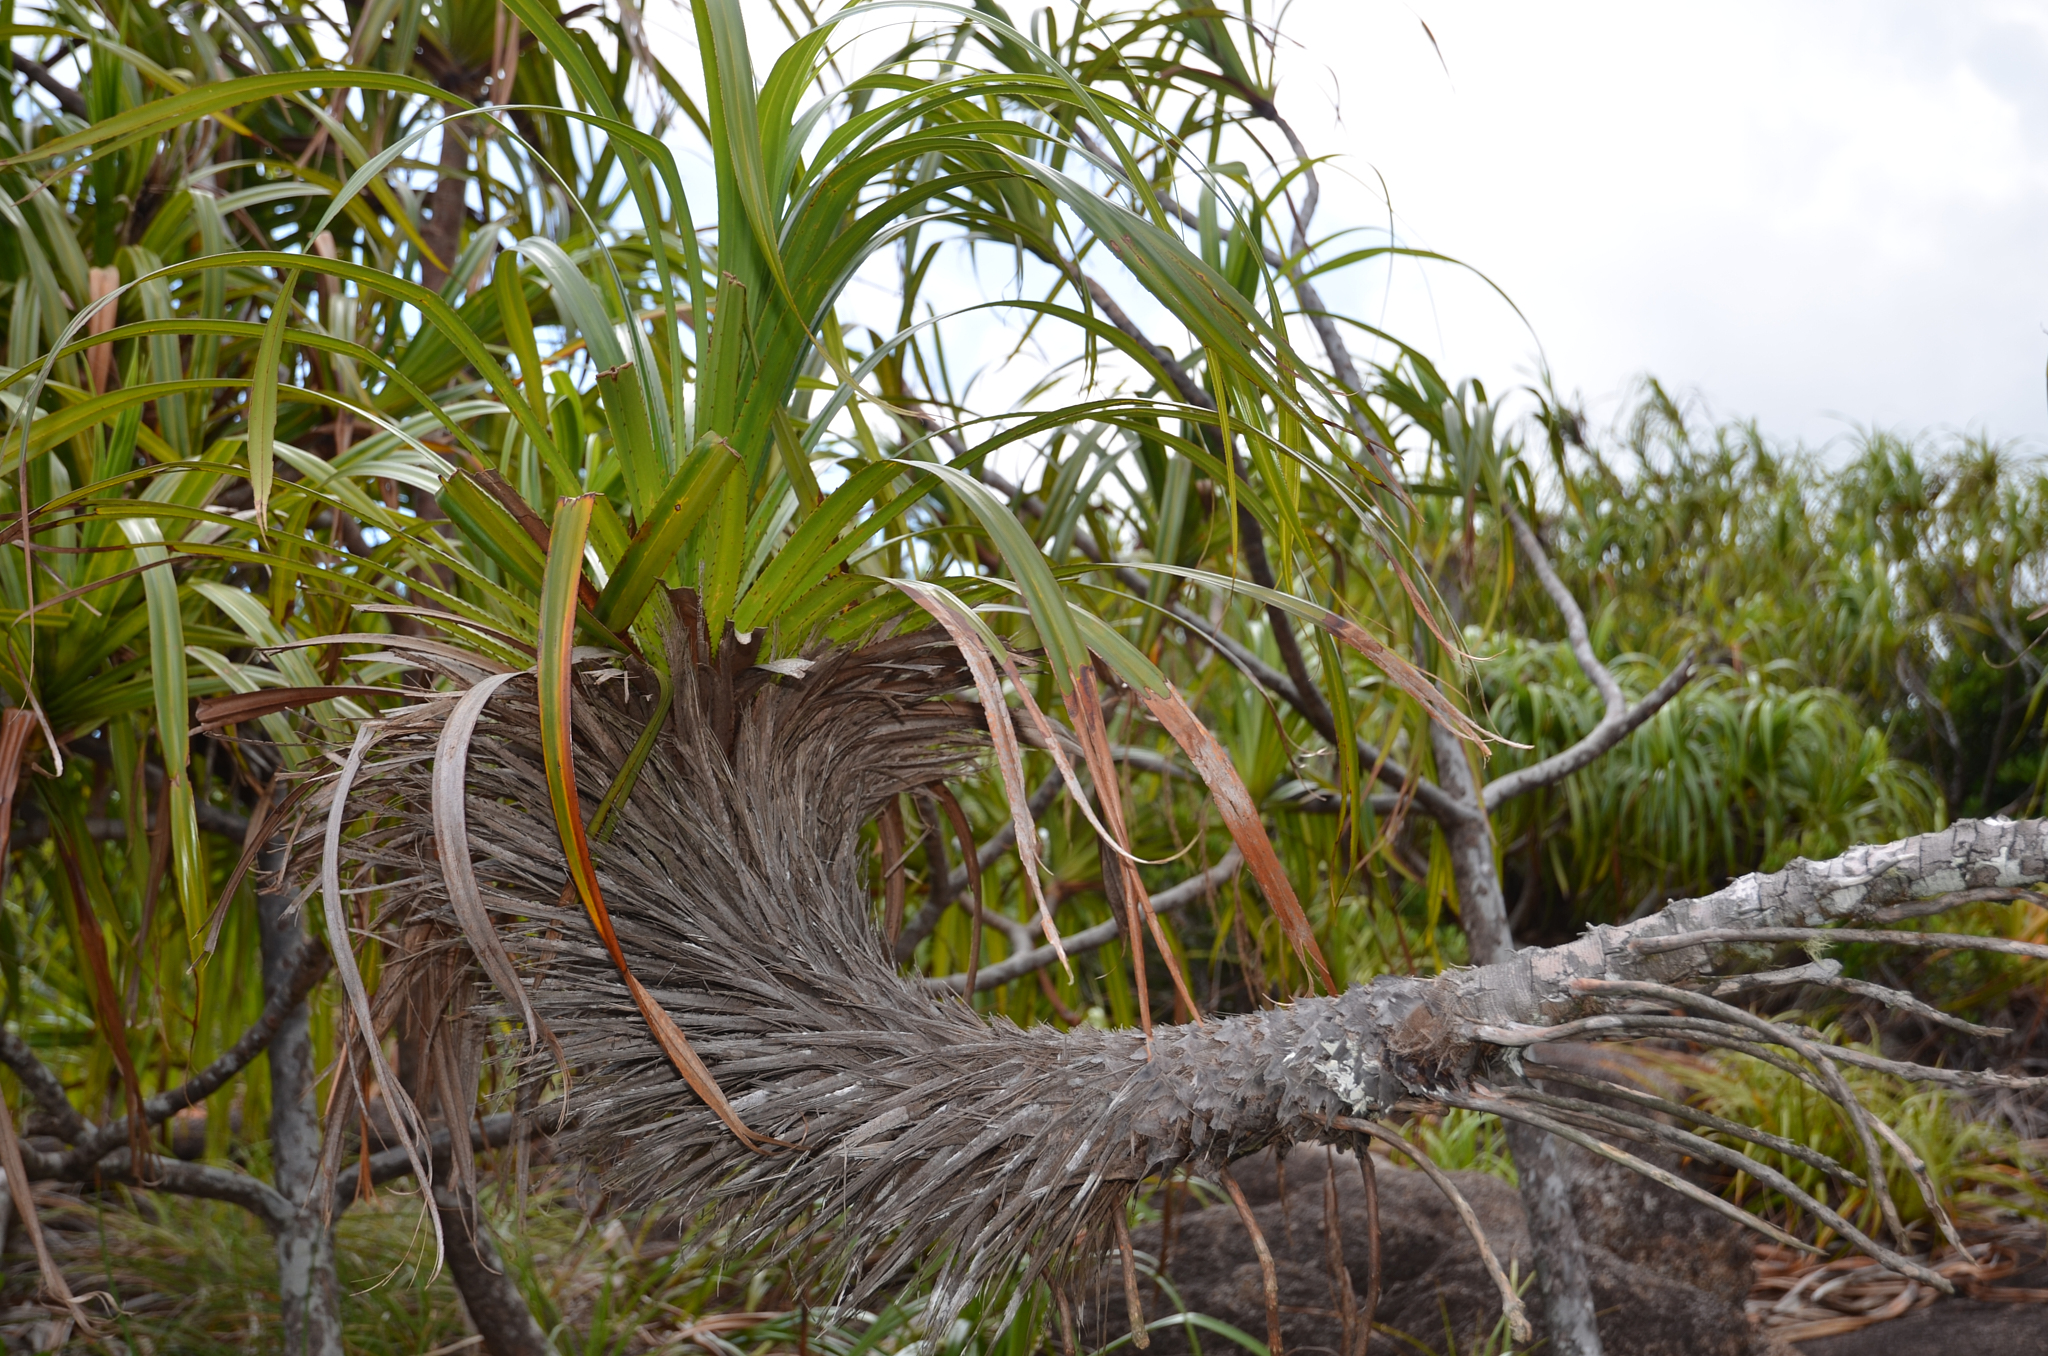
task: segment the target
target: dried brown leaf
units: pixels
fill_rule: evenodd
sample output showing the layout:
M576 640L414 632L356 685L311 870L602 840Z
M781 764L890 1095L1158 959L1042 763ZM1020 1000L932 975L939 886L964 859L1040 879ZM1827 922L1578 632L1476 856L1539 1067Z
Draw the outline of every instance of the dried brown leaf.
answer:
M529 1049L537 1036L545 1036L553 1047L553 1036L534 1012L526 991L483 904L468 843L466 789L470 743L485 706L498 689L521 674L496 674L475 685L459 701L441 729L434 762L432 811L439 864L457 920L483 968L508 1002L516 1005L526 1029Z
M1319 974L1328 993L1339 991L1315 938L1312 927L1278 859L1253 799L1222 744L1171 685L1161 692L1139 691L1149 710L1185 752L1210 791L1213 800L1296 953Z

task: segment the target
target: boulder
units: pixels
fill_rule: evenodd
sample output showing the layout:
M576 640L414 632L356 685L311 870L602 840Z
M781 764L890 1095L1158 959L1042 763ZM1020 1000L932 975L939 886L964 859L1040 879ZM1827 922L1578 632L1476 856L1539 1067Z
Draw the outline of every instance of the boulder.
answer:
M1770 1349L1754 1337L1743 1308L1751 1283L1752 1257L1745 1233L1711 1212L1586 1154L1572 1159L1575 1200L1587 1241L1606 1356L1761 1356ZM1497 1292L1453 1207L1421 1172L1388 1166L1377 1159L1383 1284L1372 1349L1380 1353L1416 1351L1396 1333L1435 1353L1506 1350ZM1298 1356L1343 1356L1341 1316L1327 1263L1324 1205L1325 1164L1335 1165L1342 1257L1361 1305L1365 1294L1368 1241L1363 1185L1354 1158L1317 1149L1296 1149L1284 1159L1285 1194L1271 1153L1244 1160L1233 1168L1275 1261L1285 1348ZM1254 1247L1233 1206L1219 1191L1178 1187L1170 1239L1162 1222L1133 1232L1137 1249L1163 1261L1164 1287L1140 1281L1147 1314L1154 1319L1184 1309L1222 1320L1263 1341L1267 1333L1263 1281ZM1519 1193L1489 1174L1452 1173L1505 1268L1524 1281L1533 1276L1533 1259ZM1083 1299L1084 1341L1097 1345L1125 1330L1121 1277L1112 1270ZM1178 1356L1190 1350L1184 1328L1153 1334L1155 1356ZM1535 1286L1530 1279L1524 1294L1540 1342L1544 1325ZM1222 1338L1200 1336L1204 1351L1217 1352Z

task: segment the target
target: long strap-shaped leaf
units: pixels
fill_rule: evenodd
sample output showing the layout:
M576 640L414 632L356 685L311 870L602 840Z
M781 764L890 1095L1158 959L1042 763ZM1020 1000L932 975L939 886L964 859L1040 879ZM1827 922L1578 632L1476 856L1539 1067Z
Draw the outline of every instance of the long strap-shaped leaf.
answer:
M1326 608L1283 592L1204 570L1155 562L1131 562L1129 568L1188 579L1207 588L1239 593L1320 627L1375 665L1395 686L1418 702L1437 721L1470 743L1511 742L1489 733L1451 703L1429 676L1353 622ZM1415 599L1419 614L1423 603Z
M1280 863L1250 793L1222 744L1186 703L1169 679L1140 651L1103 620L1078 607L1074 614L1092 649L1137 690L1148 709L1186 753L1205 785L1297 955L1320 975L1327 993L1338 991L1308 920Z
M992 661L992 645L981 636L979 622L951 593L923 581L900 579L893 584L932 615L947 632L968 663L983 708L1015 830L1014 839L1024 877L1037 908L1044 935L1071 977L1072 970L1040 882L1037 828L1031 812L1018 737Z
M437 744L433 778L432 810L439 863L456 917L485 971L508 1000L517 1005L526 1028L529 1048L536 1036L544 1036L560 1056L553 1036L532 1008L528 996L484 906L468 844L465 792L470 744L477 723L491 696L519 673L495 674L469 688L443 726Z
M461 102L446 91L410 76L362 69L342 71L318 70L277 72L206 85L166 99L149 101L66 136L40 143L30 150L0 161L0 167L66 157L64 168L68 173L168 128L181 127L205 117L220 117L228 108L257 104L274 97L322 89L378 90L417 95L448 102ZM77 157L76 153L90 147L89 154Z
M1114 865L1122 877L1124 897L1135 905L1132 912L1142 918L1159 951L1175 989L1186 1008L1200 1023L1202 1014L1173 951L1130 851L1131 837L1125 817L1115 763L1109 747L1107 726L1093 667L1085 663L1072 670L1073 691L1067 696L1076 734L1091 773L1099 803L1112 831L1111 843L1120 849ZM1151 1031L1142 942L1135 928L1136 916L1127 929L1142 1022L1149 1045Z
M196 943L205 920L208 898L201 870L196 813L189 771L188 693L181 597L157 523L149 518L123 518L120 527L133 545L138 562L161 566L143 572L151 651L151 665L159 736L167 784L165 812L168 816L175 884L189 943Z
M130 1156L139 1180L144 1179L149 1130L124 1012L112 975L106 941L82 859L90 842L76 816L77 802L59 802L51 816L54 842L72 900L76 932L89 986L96 1021L123 1080L123 1091L128 1107Z
M0 711L0 885L4 885L7 855L10 849L12 823L21 767L37 725L34 714L25 707L16 706Z
M716 501L728 476L738 465L738 456L721 437L686 457L683 464L652 502L653 506L622 555L594 611L602 624L623 630L633 622L696 527Z
M954 622L965 620L982 632L975 639L1001 661L1074 799L1116 859L1118 896L1133 905L1127 927L1141 1026L1149 1043L1151 1032L1149 991L1143 963L1143 940L1136 927L1141 916L1152 935L1183 1004L1199 1021L1201 1013L1168 942L1138 871L1123 810L1088 649L1048 568L1029 539L1017 540L1023 529L977 484L937 466L983 518L1022 578L1020 588L1028 602L1044 602L1031 609L1095 785L1100 819L1093 812L1052 726L1039 709L1005 649L963 609L944 608L937 616L952 634ZM937 596L908 588L904 591L927 607ZM1052 640L1064 629L1068 642L1057 650ZM1078 656L1078 662L1066 663L1055 655Z
M634 975L622 951L600 889L581 812L574 771L571 713L575 605L594 494L561 499L555 515L541 601L539 662L540 725L549 794L571 880L598 935L656 1041L683 1079L743 1144L758 1153L777 1141L751 1131L741 1120L678 1026Z
M350 921L342 898L339 867L341 834L346 823L349 794L369 750L383 729L375 723L361 726L335 782L323 835L320 881L324 918L336 974L348 1001L360 1041L379 1085L384 1089L395 1132L423 1191L432 1189L431 1158L420 1151L428 1138L427 1126L386 1060L366 989L351 943ZM430 1213L435 1235L437 1260L445 1245L438 1210Z
M299 270L286 270L261 340L247 405L247 447L256 526L261 533L266 523L273 476L275 435L278 410L278 368L283 356L284 341Z

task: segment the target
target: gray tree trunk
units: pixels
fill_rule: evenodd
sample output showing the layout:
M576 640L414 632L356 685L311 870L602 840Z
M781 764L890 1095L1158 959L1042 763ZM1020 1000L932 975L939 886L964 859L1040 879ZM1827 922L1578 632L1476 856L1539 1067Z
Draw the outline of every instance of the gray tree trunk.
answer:
M296 1212L274 1235L285 1352L290 1356L344 1356L332 1234L319 1185L321 1135L315 1099L317 1074L306 1005L302 1002L284 1020L268 1049L271 1090L271 1133L275 1188ZM300 919L286 917L291 895L258 892L257 899L265 999L288 986L306 932ZM267 875L279 866L281 848L265 851L258 870Z
M1552 1351L1562 1356L1601 1356L1589 1267L1571 1203L1566 1169L1551 1136L1530 1126L1505 1121L1506 1140L1516 1167L1535 1255L1541 1299ZM1472 963L1483 966L1510 960L1515 952L1504 895L1499 882L1490 818L1482 804L1464 745L1454 734L1433 723L1431 733L1439 786L1473 812L1462 820L1443 824Z
M480 1216L475 1199L451 1184L435 1186L434 1198L443 1233L446 1262L469 1319L483 1340L482 1345L489 1356L555 1356L555 1351L509 1273Z
M555 1356L555 1351L501 1259L482 1220L474 1194L453 1173L437 1174L432 1194L442 1236L443 1259L465 1313L488 1356ZM427 1092L421 1056L428 1042L418 1025L420 1016L409 1004L402 1019L397 1075L402 1085L424 1112L439 1112L452 1130L464 1123L466 1108L447 1108Z

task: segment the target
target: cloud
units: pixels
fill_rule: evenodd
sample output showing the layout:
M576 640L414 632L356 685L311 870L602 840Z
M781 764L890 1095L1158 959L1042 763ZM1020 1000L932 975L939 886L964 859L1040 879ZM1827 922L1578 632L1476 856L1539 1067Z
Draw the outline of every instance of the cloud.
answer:
M1500 285L1527 316L1534 335L1481 283L1440 266L1352 276L1342 298L1444 358L1447 369L1507 385L1533 371L1539 341L1559 382L1610 408L1646 370L1780 434L1822 443L1854 422L1908 428L1980 427L1998 436L2048 440L2042 368L2048 350L2048 17L2038 7L2000 3L1665 6L1494 2L1410 5L1300 0L1286 13L1280 101L1312 147L1336 152L1321 225L1392 221L1405 242L1453 254Z

